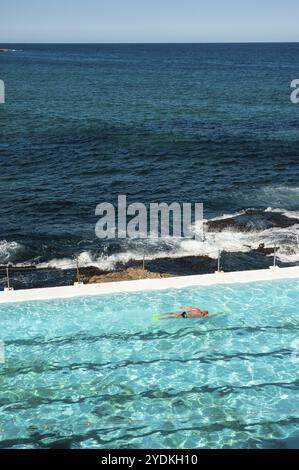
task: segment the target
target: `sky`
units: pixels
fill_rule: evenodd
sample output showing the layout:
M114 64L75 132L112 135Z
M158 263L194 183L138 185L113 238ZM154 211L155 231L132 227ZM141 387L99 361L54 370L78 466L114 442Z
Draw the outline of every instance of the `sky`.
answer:
M298 12L298 0L25 0L0 0L0 43L48 42L94 42L98 43L179 42L268 42L299 41Z

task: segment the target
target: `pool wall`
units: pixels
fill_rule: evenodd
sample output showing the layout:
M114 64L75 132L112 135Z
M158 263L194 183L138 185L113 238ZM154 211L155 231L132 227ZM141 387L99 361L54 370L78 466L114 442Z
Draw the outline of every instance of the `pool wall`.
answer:
M222 284L243 283L281 279L286 279L299 278L299 266L296 267L282 268L277 267L268 269L234 272L208 274L156 279L148 279L132 281L125 281L96 284L77 284L68 286L10 291L4 291L0 292L0 303L17 302L39 300L47 300L55 298L66 298L95 295L119 293L120 292L135 292L145 290L158 290L174 288L181 288L193 286L204 286Z

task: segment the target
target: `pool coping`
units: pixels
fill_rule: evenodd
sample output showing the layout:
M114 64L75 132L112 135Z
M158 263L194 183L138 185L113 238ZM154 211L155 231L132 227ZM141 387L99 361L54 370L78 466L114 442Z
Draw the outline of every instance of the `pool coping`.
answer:
M69 286L65 286L33 289L4 291L0 292L0 304L39 300L46 300L108 294L119 293L144 291L145 290L159 290L197 286L207 286L224 284L245 283L253 282L299 278L299 266L283 268L273 267L269 269L245 271L229 272L165 278L124 281L96 284L77 284Z

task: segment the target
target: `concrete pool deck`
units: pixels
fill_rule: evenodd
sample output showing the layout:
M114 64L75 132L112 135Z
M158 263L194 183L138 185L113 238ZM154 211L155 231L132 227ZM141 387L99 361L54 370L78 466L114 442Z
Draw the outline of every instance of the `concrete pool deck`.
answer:
M96 284L77 285L57 287L20 290L0 291L0 303L9 303L39 300L48 300L53 299L108 294L130 292L136 292L146 290L158 290L196 286L207 286L221 284L246 283L251 282L290 279L299 278L299 266L294 267L282 268L277 267L268 269L247 271L208 274L157 279L148 279L132 281L125 281Z

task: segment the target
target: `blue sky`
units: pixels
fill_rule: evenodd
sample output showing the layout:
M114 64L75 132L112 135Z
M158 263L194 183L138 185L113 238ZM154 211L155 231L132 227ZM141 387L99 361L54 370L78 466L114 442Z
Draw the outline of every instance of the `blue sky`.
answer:
M298 0L83 0L12 0L6 1L2 0L0 8L0 43L13 42L220 42L265 41L299 41L298 12Z

